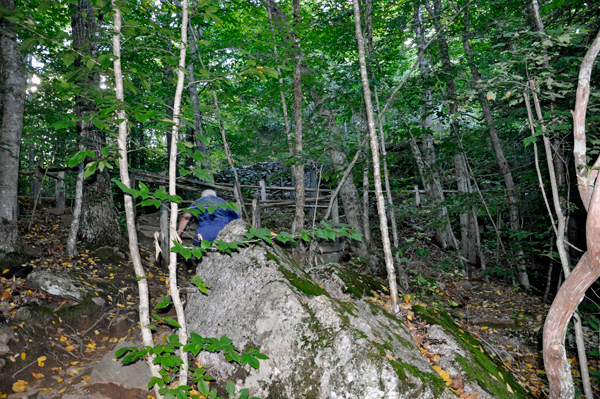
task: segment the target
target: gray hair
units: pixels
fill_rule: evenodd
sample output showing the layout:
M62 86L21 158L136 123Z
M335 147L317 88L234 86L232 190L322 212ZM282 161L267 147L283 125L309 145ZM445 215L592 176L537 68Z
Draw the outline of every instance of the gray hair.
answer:
M207 189L203 191L201 195L202 198L207 197L214 196L216 197L217 195L215 191L211 189Z

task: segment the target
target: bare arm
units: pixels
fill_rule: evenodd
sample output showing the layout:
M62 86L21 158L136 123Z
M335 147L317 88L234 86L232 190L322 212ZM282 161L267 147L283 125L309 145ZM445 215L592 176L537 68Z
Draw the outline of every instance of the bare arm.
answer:
M182 232L183 232L192 216L190 213L185 213L181 216L183 217L180 219L178 227L177 232L180 236Z

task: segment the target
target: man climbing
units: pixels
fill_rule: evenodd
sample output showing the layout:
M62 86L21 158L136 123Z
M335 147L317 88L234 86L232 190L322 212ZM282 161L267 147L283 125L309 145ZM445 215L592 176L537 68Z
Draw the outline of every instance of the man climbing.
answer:
M201 198L195 201L188 209L198 209L197 215L192 215L192 213L184 213L179 223L177 233L181 235L192 217L198 218L198 224L194 236L193 245L200 246L203 240L212 241L216 239L219 232L230 222L240 218L239 214L233 210L223 206L223 204L227 205L227 202L218 196L214 190L207 189L202 192ZM208 207L211 206L215 209L210 213Z

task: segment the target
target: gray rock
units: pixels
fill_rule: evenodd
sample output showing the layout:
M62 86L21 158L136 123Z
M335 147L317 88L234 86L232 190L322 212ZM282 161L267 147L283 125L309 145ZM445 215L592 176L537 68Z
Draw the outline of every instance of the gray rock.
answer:
M322 286L330 295L333 299L347 300L352 299L352 296L347 293L347 287L346 285L340 276L342 266L335 263L331 263L327 264L322 264L308 267L305 270L310 276L314 282Z
M104 298L98 297L93 297L92 300L97 306L103 307L105 305L106 301Z
M90 378L90 384L114 384L122 387L126 389L138 389L147 390L147 385L151 378L150 370L146 362L140 361L132 364L124 365L118 360L115 359L115 352L123 347L134 345L130 342L123 341L117 344L114 349L102 357L102 358L93 368Z
M3 355L9 352L10 352L10 347L9 349L8 345L0 344L0 355Z
M31 273L27 277L27 285L46 292L52 295L67 299L77 300L81 302L84 300L85 292L84 290L75 286L67 273L53 273L42 271L36 271Z
M31 310L27 307L21 307L16 310L14 316L14 320L17 321L23 321L27 322L31 321L32 317L32 315Z
M340 243L336 241L326 241L318 244L317 251L317 256L321 258L324 263L335 262L333 263L339 262L344 252L344 246Z
M352 302L333 299L294 264L288 254L277 246L256 245L242 248L231 254L210 253L204 257L197 270L210 288L208 295L194 293L189 295L186 310L189 331L205 337L219 337L226 334L241 351L253 347L271 358L262 360L259 371L247 366L241 368L227 362L222 355L200 353L199 359L206 364L219 384L231 379L238 389L245 387L250 389L250 395L266 399L306 397L327 399L354 398L368 399L385 398L450 398L454 396L424 359L403 323L375 305L361 300ZM240 240L246 231L246 225L240 219L229 224L218 236L226 241Z
M10 340L15 338L16 334L14 330L8 326L4 325L0 325L0 344L7 344Z
M472 289L473 286L471 282L467 280L465 280L456 284L456 286L463 288L464 290L468 290Z

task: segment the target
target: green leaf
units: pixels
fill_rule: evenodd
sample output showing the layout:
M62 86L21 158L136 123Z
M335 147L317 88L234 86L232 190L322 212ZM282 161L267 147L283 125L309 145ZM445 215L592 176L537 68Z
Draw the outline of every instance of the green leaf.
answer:
M205 396L205 397L209 395L209 386L206 381L202 380L200 380L198 384L198 389L201 394Z
M84 179L94 174L96 170L97 161L96 163L95 161L89 163L86 166L84 174Z
M92 70L93 69L95 65L95 61L93 59L89 59L86 63L86 67L90 70Z
M63 55L63 62L67 67L74 63L75 57L75 53L69 52L71 53L65 53L67 54Z
M203 279L198 275L196 275L190 280L192 284L196 285L200 291L207 295L207 289L203 282Z
M305 241L305 242L309 242L310 240L310 238L307 232L306 231L302 231L301 234L301 239Z
M95 153L92 151L81 151L76 154L72 157L71 158L68 163L70 167L74 167L75 166L82 162L87 156L91 157L95 157Z
M135 351L138 349L134 347L123 347L121 348L115 352L115 358L117 359L128 353L128 352Z
M35 38L28 38L23 41L19 47L19 51L24 53L27 52L31 51L36 45L39 39Z
M226 390L230 397L233 397L235 393L235 384L231 381L229 380L226 385Z
M528 137L524 139L524 146L526 147L530 144L538 142L537 141L537 137L533 136L528 136Z
M181 328L180 324L175 320L171 317L170 316L166 316L164 319L167 323L168 324L174 327Z
M160 298L160 302L155 306L156 309L160 309L168 307L171 303L172 302L172 298L169 296L164 296Z

